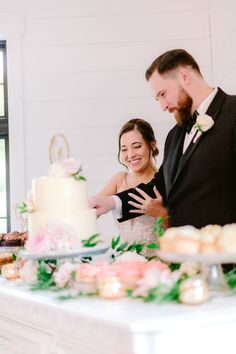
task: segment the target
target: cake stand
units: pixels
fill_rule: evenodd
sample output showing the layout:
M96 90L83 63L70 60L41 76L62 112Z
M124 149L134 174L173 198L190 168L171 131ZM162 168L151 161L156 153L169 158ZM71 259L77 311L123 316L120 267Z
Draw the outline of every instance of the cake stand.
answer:
M98 255L105 253L109 248L110 246L103 242L93 247L82 247L77 249L65 250L51 251L40 253L35 253L29 252L25 250L21 250L19 253L20 257L30 260L51 259L58 259L71 258L73 259L78 258L82 258L91 256Z
M228 295L232 294L228 286L224 276L222 268L222 264L236 263L236 254L224 253L204 253L192 254L170 253L159 251L157 253L159 258L165 262L178 263L186 262L189 263L199 263L207 266L208 270L206 279L208 284L209 289L213 295Z

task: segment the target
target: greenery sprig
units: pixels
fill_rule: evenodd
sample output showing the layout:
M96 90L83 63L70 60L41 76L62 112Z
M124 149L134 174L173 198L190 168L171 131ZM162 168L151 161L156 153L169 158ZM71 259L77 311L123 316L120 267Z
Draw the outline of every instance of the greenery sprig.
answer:
M22 214L26 213L28 212L28 208L26 203L25 202L21 202L17 204L16 207L19 213Z
M164 227L163 226L164 222L164 218L162 217L158 217L155 223L155 225L153 231L158 237L162 237L164 235L165 231Z
M130 245L127 241L122 243L121 242L121 238L119 234L117 237L112 238L111 245L112 250L116 253L112 253L112 256L111 256L113 259L122 254L126 252L135 252L139 255L142 251L144 247L144 243L140 241L137 241L131 244Z
M99 235L100 234L94 234L87 239L83 239L82 242L83 247L95 247L98 243L102 242L102 241L98 239Z
M37 278L37 283L33 285L32 284L31 290L51 290L57 287L53 278L53 274L56 269L57 264L57 260L40 260L38 261Z
M181 280L177 280L170 288L168 285L164 284L159 284L157 287L149 289L146 296L134 296L132 295L133 291L128 289L127 293L128 297L135 299L141 299L146 302L155 302L161 304L159 303L164 303L172 301L178 302L179 298L179 287L181 283Z
M233 269L228 272L224 275L228 285L231 289L236 289L236 265L234 265Z
M82 181L86 181L86 178L85 177L80 175L80 173L82 170L82 168L80 168L76 173L72 175L75 180L79 181L84 180Z

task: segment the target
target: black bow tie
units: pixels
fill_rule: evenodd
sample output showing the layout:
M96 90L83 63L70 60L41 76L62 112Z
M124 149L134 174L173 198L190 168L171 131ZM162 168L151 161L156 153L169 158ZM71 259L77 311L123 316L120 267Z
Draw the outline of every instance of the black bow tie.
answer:
M186 132L189 133L190 133L191 130L193 126L196 122L197 116L198 116L198 112L196 110L191 117L187 122L185 128Z

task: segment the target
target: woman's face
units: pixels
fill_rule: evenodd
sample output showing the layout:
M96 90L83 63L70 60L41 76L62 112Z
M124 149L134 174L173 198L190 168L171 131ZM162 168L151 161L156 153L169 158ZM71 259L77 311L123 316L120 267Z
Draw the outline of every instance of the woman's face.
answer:
M134 172L142 172L146 170L150 165L150 153L148 148L141 134L138 130L133 130L128 132L127 132L122 135L120 141L120 159L123 164L129 169Z

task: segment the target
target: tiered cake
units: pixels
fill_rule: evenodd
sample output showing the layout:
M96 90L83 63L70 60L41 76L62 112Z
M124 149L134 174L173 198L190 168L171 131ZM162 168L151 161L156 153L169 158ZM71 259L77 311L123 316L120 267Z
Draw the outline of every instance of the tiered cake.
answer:
M44 253L50 251L67 250L82 247L82 240L88 238L96 233L96 211L88 207L87 187L85 178L80 175L81 169L81 162L73 158L69 158L69 148L66 138L62 135L55 135L50 142L50 159L51 163L48 176L41 177L37 178L32 181L32 189L27 199L26 203L22 203L18 205L20 213L28 212L28 240L25 245L27 250L34 253ZM57 141L60 137L64 145L64 148L59 141L59 147L56 148Z
M76 234L78 241L78 246L81 245L80 240L86 238L96 233L96 213L94 209L89 209L87 196L86 181L82 180L76 180L73 176L61 177L53 177L50 176L37 178L32 181L32 193L33 211L28 214L28 223L29 239L34 237L38 233L45 229L50 222L68 225Z

